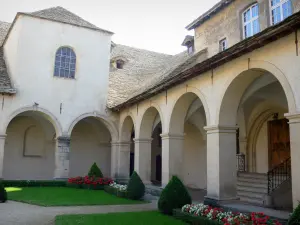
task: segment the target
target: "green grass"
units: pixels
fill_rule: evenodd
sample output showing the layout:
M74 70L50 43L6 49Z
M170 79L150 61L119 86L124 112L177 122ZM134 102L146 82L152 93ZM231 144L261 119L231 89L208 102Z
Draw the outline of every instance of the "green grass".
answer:
M23 187L25 188L7 187L8 199L10 200L28 203L31 204L43 206L71 206L94 205L114 205L137 204L145 203L146 202L139 201L135 201L123 198L120 198L109 194L101 190L96 191L83 189L77 189L62 187Z
M84 215L65 215L56 217L55 225L93 225L97 224L106 225L183 225L187 224L183 222L155 211L149 212L141 212L119 213L100 214Z

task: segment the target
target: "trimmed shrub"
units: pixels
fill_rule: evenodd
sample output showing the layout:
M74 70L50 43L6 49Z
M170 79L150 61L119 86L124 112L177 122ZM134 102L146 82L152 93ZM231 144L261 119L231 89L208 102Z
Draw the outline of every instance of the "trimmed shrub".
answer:
M0 203L3 203L7 201L7 193L5 189L3 184L2 183L1 181L0 184Z
M65 181L47 180L36 180L38 181L32 180L3 180L2 182L5 188L6 187L64 187L66 186L66 182Z
M97 177L103 178L103 175L101 171L95 162L91 167L88 174L89 177L95 177L99 178Z
M130 178L127 188L127 198L134 200L138 200L142 198L144 196L145 190L145 186L138 174L134 171Z
M192 200L191 197L186 188L181 181L177 176L173 176L172 178L162 192L158 202L158 209L163 213L168 215L172 215L174 209L182 208L183 206L187 204L191 204Z
M300 203L293 212L290 218L289 217L288 225L299 225L300 223Z

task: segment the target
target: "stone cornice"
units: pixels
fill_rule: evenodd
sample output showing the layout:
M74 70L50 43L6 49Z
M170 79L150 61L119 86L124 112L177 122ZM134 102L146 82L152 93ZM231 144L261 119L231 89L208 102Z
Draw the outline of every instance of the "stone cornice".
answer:
M114 146L127 146L131 144L133 142L124 142L120 141L122 142L111 142L111 145Z

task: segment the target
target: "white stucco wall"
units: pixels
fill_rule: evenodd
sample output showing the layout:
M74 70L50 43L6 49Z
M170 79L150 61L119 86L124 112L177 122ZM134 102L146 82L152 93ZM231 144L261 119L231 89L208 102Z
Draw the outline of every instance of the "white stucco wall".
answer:
M67 132L70 125L75 119L83 114L96 112L106 117L105 109L108 86L109 66L111 35L109 34L79 27L21 15L17 20L4 47L5 58L12 82L17 91L16 95L12 97L5 97L4 107L0 115L0 133L5 133L5 127L1 127L13 112L24 107L32 106L35 102L39 104L39 107L48 111L56 118L61 125L63 134ZM62 46L69 46L75 51L77 59L75 79L68 79L53 77L55 54L57 49ZM62 104L62 108L60 113L60 104Z

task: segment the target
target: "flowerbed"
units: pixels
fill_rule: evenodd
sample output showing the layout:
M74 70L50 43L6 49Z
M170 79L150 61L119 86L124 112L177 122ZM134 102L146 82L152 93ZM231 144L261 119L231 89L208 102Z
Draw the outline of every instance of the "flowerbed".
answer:
M79 188L89 189L96 190L103 190L105 185L108 185L112 183L113 182L110 178L106 178L94 177L84 176L86 177L81 177L69 178L67 184L68 187Z
M115 182L110 183L107 187L106 185L104 188L104 190L108 193L119 197L126 198L127 196L127 185L116 184L118 183Z
M267 216L262 213L255 213L247 214L241 213L227 212L220 208L214 208L210 206L202 204L198 204L196 205L192 204L183 206L181 210L174 210L174 214L176 218L185 220L187 222L193 222L194 225L195 220L199 224L211 224L238 225L280 225L282 224L275 220L273 220L268 216Z

